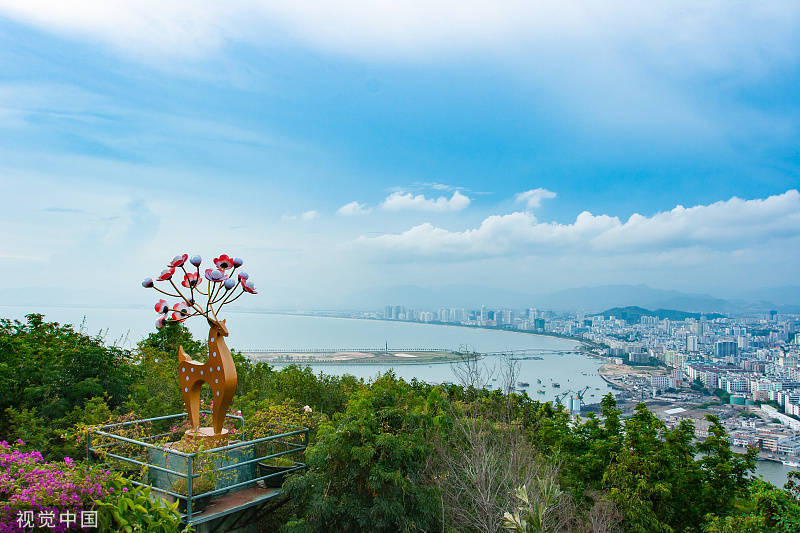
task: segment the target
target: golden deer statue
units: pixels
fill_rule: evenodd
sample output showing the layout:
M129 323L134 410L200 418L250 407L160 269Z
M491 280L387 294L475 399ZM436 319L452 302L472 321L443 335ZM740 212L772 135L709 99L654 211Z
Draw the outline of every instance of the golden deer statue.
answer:
M183 346L179 347L179 360L178 375L193 434L206 437L219 437L228 433L223 424L237 386L237 372L230 352L223 338L229 335L224 320L217 322L209 320L208 357L206 363L201 363L190 358L185 352ZM208 434L208 428L200 428L199 422L200 394L203 383L207 383L210 387L212 395L212 415L213 433Z
M175 257L157 279L146 278L141 285L147 288L152 288L168 296L182 299L171 307L162 299L156 303L155 310L162 315L155 324L160 328L169 323L180 323L193 316L200 315L206 318L209 325L208 346L208 356L205 363L193 360L180 345L178 356L178 377L191 428L186 433L187 437L200 438L213 445L224 444L228 430L223 426L237 386L237 372L229 349L224 339L229 335L225 320L220 320L216 317L223 305L233 302L245 293L256 294L255 288L246 273L240 271L235 279L235 271L242 265L243 261L223 254L214 259L215 269L206 269L203 277L200 273L201 257L195 256L189 261L195 268L195 272L186 269L187 254ZM200 400L203 383L208 385L212 395L212 427L200 427ZM185 273L181 285L188 289L189 295L185 294L172 279L178 267ZM154 283L168 281L174 292L156 287ZM200 305L195 298L195 292L206 297L206 306ZM207 283L204 291L203 286L204 277Z

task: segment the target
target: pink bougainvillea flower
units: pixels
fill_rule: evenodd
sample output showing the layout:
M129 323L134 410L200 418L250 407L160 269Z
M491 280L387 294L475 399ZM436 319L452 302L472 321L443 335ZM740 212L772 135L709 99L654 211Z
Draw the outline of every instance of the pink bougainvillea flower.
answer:
M182 266L186 261L188 257L188 254L183 254L181 255L175 256L172 261L169 262L168 266L174 268L176 268Z
M162 281L170 279L174 274L175 272L175 268L174 270L173 266L162 271L159 277L158 276L158 281Z
M163 328L166 322L166 317L162 316L156 320L156 327L158 328Z
M201 283L202 279L200 277L198 273L188 272L190 273L185 274L184 278L181 284L185 287L189 288L193 288L197 286Z
M233 260L233 266L238 268L238 267L242 266L243 262L242 258L236 257Z
M221 270L206 269L205 274L205 278L210 281L215 283L224 281L229 277Z
M254 283L251 281L243 281L242 284L243 289L248 292L252 294L257 294L257 292L255 289Z
M226 254L222 254L213 260L214 263L217 268L223 271L233 267L234 265L234 260Z
M198 266L201 264L202 260L201 256L197 255L195 255L190 259L190 263L195 266L197 267Z
M238 275L239 281L243 282L247 280L249 277L249 275L245 272L240 272Z
M167 312L169 308L166 301L167 300L161 299L155 304L154 308L157 313L161 313L163 314Z
M152 278L148 277L143 280L142 285L142 286L146 288L150 288L154 287L154 283Z
M181 321L186 320L190 307L186 302L179 302L173 305L173 311L171 318L176 321Z

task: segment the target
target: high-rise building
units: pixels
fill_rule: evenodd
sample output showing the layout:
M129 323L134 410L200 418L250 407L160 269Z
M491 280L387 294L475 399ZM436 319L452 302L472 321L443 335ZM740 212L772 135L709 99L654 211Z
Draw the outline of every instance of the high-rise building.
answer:
M696 335L687 336L686 343L686 347L687 351L692 352L698 352L698 339Z
M714 349L714 353L717 358L722 358L736 355L737 351L737 342L730 340L720 340L715 342Z
M749 348L749 341L747 337L743 335L739 335L737 338L737 345L738 349L743 350L745 350Z

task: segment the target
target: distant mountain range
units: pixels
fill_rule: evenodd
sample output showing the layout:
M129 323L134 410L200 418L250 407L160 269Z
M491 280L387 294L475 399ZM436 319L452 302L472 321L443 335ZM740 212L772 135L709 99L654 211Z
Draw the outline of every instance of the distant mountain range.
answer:
M629 323L639 323L642 316L653 316L662 319L667 319L677 321L681 321L690 318L698 319L703 316L710 320L717 318L724 318L724 315L717 313L694 313L676 310L664 309L649 310L638 306L628 306L624 307L617 307L603 311L596 314L605 317L613 317L624 320Z
M590 314L617 307L637 306L647 309L678 309L691 313L719 313L727 315L764 312L774 309L780 312L800 313L800 287L779 287L737 294L735 298L721 298L706 294L657 289L643 285L611 285L592 287L573 288L549 292L528 292L523 287L519 290L497 289L482 286L454 285L427 287L412 285L403 285L365 289L342 298L339 306L357 309L379 309L388 304L428 309L443 307L462 307L474 310L482 305L489 307L534 308L561 311L581 311Z

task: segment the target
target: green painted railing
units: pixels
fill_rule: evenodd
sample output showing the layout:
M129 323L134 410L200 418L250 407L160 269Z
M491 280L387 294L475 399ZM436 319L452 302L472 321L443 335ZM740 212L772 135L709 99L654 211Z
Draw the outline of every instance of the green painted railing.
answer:
M109 458L140 467L154 470L186 480L186 495L161 487L152 488L186 503L186 510L182 517L185 522L191 524L198 513L194 511L198 499L212 497L257 485L261 481L301 470L306 468L305 462L293 461L293 465L283 468L277 467L276 471L265 475L259 475L236 483L197 494L193 491L193 480L203 474L193 472L195 468L206 456L223 454L228 455L235 450L259 449L258 445L274 443L286 446L285 450L222 466L215 469L219 472L225 472L290 454L300 454L308 447L309 429L304 427L293 428L284 426L288 431L261 438L241 441L221 447L189 453L160 446L147 442L173 434L169 432L149 435L142 440L135 439L117 434L113 430L133 425L187 418L186 413L123 422L97 427L87 434L86 447L86 456L88 461L94 460L96 456L100 458ZM111 444L97 446L93 445L93 437L106 439L140 447L143 451L152 450L165 454L181 457L185 460L186 468L185 472L164 466L107 450ZM239 422L240 428L244 426L244 418L235 414L226 416ZM134 479L129 480L137 485L153 487L151 483L147 483ZM301 434L303 443L286 441ZM207 410L202 414L210 414Z

